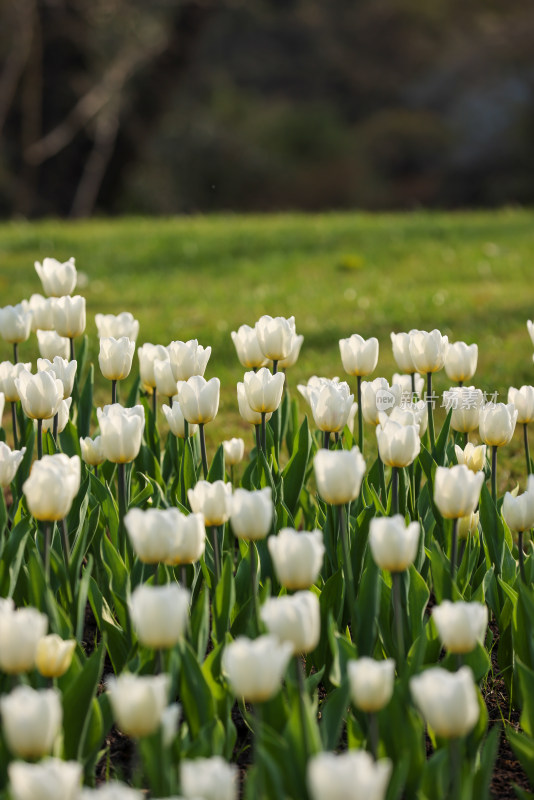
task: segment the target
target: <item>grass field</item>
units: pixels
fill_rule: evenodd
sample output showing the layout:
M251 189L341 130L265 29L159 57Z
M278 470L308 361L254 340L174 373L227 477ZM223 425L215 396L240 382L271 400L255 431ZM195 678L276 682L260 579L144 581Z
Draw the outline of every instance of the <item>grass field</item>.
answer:
M252 324L262 314L296 316L297 331L305 336L300 360L288 376L290 387L316 373L330 377L343 374L337 341L354 333L379 337L381 351L376 375L390 377L395 367L391 352L389 331L439 328L453 340L479 343L479 366L474 382L505 400L508 386L533 382L532 348L525 321L534 316L533 261L534 249L534 211L506 210L498 212L451 213L287 215L257 217L227 216L168 219L125 219L82 222L14 222L0 225L0 285L3 306L43 290L32 263L50 255L62 260L74 255L81 276L78 291L86 296L93 357L98 355L94 314L131 310L141 323L139 342L167 343L174 339L197 338L214 349L205 377L219 376L222 384L219 418L206 429L210 441L248 433L238 414L234 386L243 375L229 333L243 323ZM34 336L20 348L21 358L34 360L38 352ZM448 388L448 379L442 371L434 382L438 391ZM11 358L11 347L0 341L0 359ZM522 449L518 431L510 448L510 456ZM100 398L105 400L103 380L99 376Z

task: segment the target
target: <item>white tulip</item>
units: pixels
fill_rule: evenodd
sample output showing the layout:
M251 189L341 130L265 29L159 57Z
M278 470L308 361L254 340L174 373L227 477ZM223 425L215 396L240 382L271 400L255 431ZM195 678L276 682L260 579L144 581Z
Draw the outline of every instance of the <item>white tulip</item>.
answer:
M62 453L51 455L45 455L39 460L34 462L29 477L22 486L29 512L37 519L43 521L59 521L67 516L80 487L81 463L79 456L75 455L70 458Z
M8 767L8 772L11 796L12 800L78 800L83 767L81 763L53 758L48 758L36 763L28 763L20 761L11 762Z
M139 452L145 425L144 408L140 405L129 408L125 408L116 403L97 409L97 416L101 433L101 445L105 458L113 463L128 463L134 460Z
M142 347L138 347L137 351L139 360L140 378L145 390L152 390L156 387L156 383L154 371L154 362L160 360L169 361L169 351L162 345L156 345L149 343L145 343Z
M310 390L309 401L315 423L320 430L330 432L340 432L346 424L353 404L354 396L350 391L348 384L344 382L337 383L330 381L317 389Z
M497 403L489 402L481 407L479 417L479 431L480 437L486 445L495 446L501 446L507 444L512 438L516 425L518 413L516 407L512 404Z
M252 410L258 413L267 413L276 411L281 402L285 378L284 373L279 372L273 375L267 368L262 368L256 372L249 372L245 373L243 381L247 399L249 405Z
M81 791L78 800L143 800L147 796L143 791L132 788L126 784L115 781L111 781L100 785L94 789L84 787Z
M11 450L9 446L4 442L0 442L0 487L5 488L12 482L26 452L25 446L20 450Z
M455 452L458 464L465 464L471 471L476 472L483 471L486 457L486 445L476 446L469 442L468 442L464 449L457 445L455 445Z
M442 369L444 365L448 347L448 337L441 334L439 330L435 329L430 332L419 330L410 332L410 354L414 364L416 371L426 374L433 373Z
M245 448L245 441L241 438L232 437L234 438L222 442L225 459L225 464L230 467L234 466L241 462L244 456Z
M126 379L130 373L135 349L135 342L126 337L122 337L118 339L111 337L100 338L99 364L103 377L113 381Z
M67 295L55 299L53 305L53 310L54 328L59 335L71 339L79 336L84 333L86 325L86 305L85 298L79 295L71 296Z
M468 539L470 535L477 531L479 523L479 513L478 511L464 517L460 517L458 520L457 533L459 539Z
M10 694L3 695L0 699L0 709L2 717L2 726L6 742L11 753L17 757L25 759L38 759L51 752L52 748L61 728L62 715L61 695L57 689L46 689L36 690L28 686L17 686Z
M524 385L518 389L511 387L508 392L508 403L513 404L516 408L518 413L517 422L521 424L526 424L534 420L534 386Z
M376 428L376 433L379 455L384 464L391 467L405 467L412 463L418 455L420 450L419 425L402 425L394 421L381 412L380 421Z
M433 667L410 679L410 690L415 702L426 721L432 728L436 735L447 738L454 738L467 735L477 723L480 713L477 692L470 667L464 666L454 673L439 667Z
M135 343L139 333L139 323L130 312L122 312L117 315L107 314L95 314L95 320L99 338L111 338L118 339L125 337Z
M0 362L0 390L4 395L6 401L15 402L20 399L19 393L15 382L22 372L27 372L31 374L31 362L24 363L20 362L15 364L9 361Z
M213 756L209 758L198 758L191 760L184 759L181 763L180 768L181 785L184 798L192 800L237 800L238 792L238 769L236 765L227 763L221 756Z
M273 318L268 315L263 315L256 323L255 328L260 348L266 358L275 361L279 361L286 358L290 355L293 343L293 337L295 333L295 317L288 318L280 317Z
M107 679L107 688L115 722L123 733L134 738L138 738L151 735L157 730L161 723L163 712L168 703L168 697L170 685L170 676L166 674L150 675L135 675L127 673L122 673L118 678L112 677Z
M394 407L400 404L402 396L402 391L400 386L396 384L390 386L385 378L380 377L371 382L363 381L361 385L362 407L362 413L365 420L369 423L374 425L378 425L380 418L380 413L390 413Z
M411 402L414 398L412 396L413 392L412 387L412 374L414 375L415 391L416 395L422 397L425 385L425 379L418 373L412 373L407 374L394 373L392 377L392 384L396 384L400 386L403 400L401 403L408 397Z
M268 365L269 361L264 355L260 347L257 336L256 329L246 325L241 325L237 332L231 331L231 337L237 352L238 358L243 367L249 369L260 368Z
M473 376L476 370L478 357L478 346L475 344L468 345L464 342L459 341L454 343L449 343L446 353L444 365L446 374L451 380L460 382L470 380Z
M319 529L310 532L298 531L288 528L282 528L278 535L268 537L267 543L277 578L280 584L289 590L306 589L315 583L323 562L325 548L323 542L323 534Z
M416 521L406 525L402 515L398 514L391 517L375 517L370 521L369 538L369 543L373 559L380 568L392 572L401 572L407 569L414 561L417 554L420 534L420 523Z
M341 358L345 372L350 375L357 376L365 376L373 372L377 365L379 352L379 346L378 339L373 337L366 340L358 334L354 334L349 338L339 340Z
M177 394L173 398L172 407L166 404L162 404L162 409L170 430L174 435L180 438L185 438L185 421ZM188 437L194 436L198 430L198 426L194 424L188 424Z
M220 394L220 379L215 377L207 381L201 375L194 375L187 380L178 383L178 393L181 411L185 419L192 424L204 424L213 420L217 414Z
M307 769L307 782L312 800L360 800L384 800L392 771L392 762L386 758L375 761L370 754L362 750L349 750L340 754L327 752L322 752L309 758Z
M451 519L457 519L473 513L477 507L484 478L484 472L474 473L465 465L455 465L449 468L445 467L437 467L434 480L434 501L443 517Z
M263 635L253 640L243 637L239 637L233 642L226 646L222 658L222 669L234 694L248 702L255 703L263 702L271 698L280 688L288 663L293 651L293 645L289 642L280 642L276 636L270 635Z
M72 397L68 397L66 400L62 400L56 413L58 418L58 424L57 429L58 433L62 433L69 421L70 411L72 403ZM42 429L44 431L48 430L52 432L54 424L54 418L51 418L43 420Z
M339 383L339 377L335 377L331 379L314 375L309 378L309 379L306 385L300 384L297 385L297 389L306 402L310 404L310 398L312 391L319 391L324 386L332 383L335 384Z
M278 361L278 368L284 370L293 367L297 361L300 354L300 352L304 339L304 335L298 335L295 333L292 339L291 351L287 357Z
M200 479L196 484L194 488L188 489L188 498L192 511L203 515L206 526L214 526L224 524L229 518L232 511L232 484L219 480L212 483Z
M12 600L3 600L0 604L0 669L4 672L10 674L17 674L34 669L38 642L46 633L48 626L48 619L46 615L42 614L35 608L27 607L16 609Z
M481 391L473 386L453 387L444 393L444 403L446 410L452 409L451 420L451 428L462 433L468 433L476 430L479 424L480 409L483 405L483 395Z
M62 263L53 258L44 258L42 264L37 261L34 264L37 273L42 283L45 293L50 296L59 297L72 294L75 288L77 279L77 274L74 256L67 261Z
M169 344L167 348L174 376L176 381L187 381L194 376L203 376L210 357L212 348L210 346L203 348L196 339L185 342L179 341L174 341Z
M154 363L154 374L157 392L161 395L171 398L175 396L177 392L177 381L175 378L171 361L157 360Z
M34 333L39 329L45 331L53 330L54 325L53 318L53 302L52 298L46 298L39 294L34 294L30 297L29 304L29 308L32 313L31 329Z
M314 457L314 471L319 493L326 502L335 505L342 505L350 502L358 496L366 467L365 461L358 447L354 447L349 451L344 450L332 451L320 449Z
M297 592L293 595L287 595L279 597L268 598L262 606L260 612L261 618L270 634L277 636L280 641L291 643L295 655L312 652L317 646L320 638L320 612L319 599L313 592L305 590Z
M129 603L129 608L133 626L142 645L156 649L171 648L185 635L189 617L190 590L173 583L160 586L155 586L147 584L141 584L132 592Z
M68 360L70 353L70 342L68 338L61 336L54 330L37 330L36 332L40 356L48 359L52 361L56 355Z
M243 382L238 382L237 387L237 393L239 412L242 418L248 423L254 425L260 425L262 420L261 412L257 412L252 409L249 404L244 384ZM266 422L270 419L273 413L266 413Z
M367 657L361 657L355 660L349 660L346 665L352 703L359 709L367 713L375 713L385 707L389 702L393 694L395 674L395 661L391 659L380 661Z
M102 446L102 436L98 436L93 439L90 437L80 438L81 457L85 463L93 467L101 465L106 459Z
M31 329L32 317L32 313L28 303L25 301L14 306L8 305L0 309L0 335L6 342L13 343L18 343L26 341L29 337Z
M60 677L66 673L71 664L73 655L76 645L76 639L63 640L56 634L50 634L40 638L37 644L35 660L36 666L41 675L47 678L55 678Z
M534 527L534 475L528 475L528 489L520 495L514 497L510 492L506 492L503 502L502 509L502 514L509 528L520 533Z
M439 606L435 606L432 610L432 616L442 643L449 652L463 654L468 653L474 650L478 642L483 643L488 621L488 610L486 605L476 602L465 602L461 601L453 602L444 599Z
M403 332L396 334L392 332L390 335L392 346L393 356L400 370L404 373L408 374L416 372L416 368L413 361L410 350L410 336L413 331L409 333Z
M77 361L64 359L56 355L53 360L37 358L37 366L38 372L48 372L63 383L63 399L69 398L72 394L77 368Z
M52 418L58 411L63 398L64 387L62 382L49 372L39 372L34 375L25 370L21 370L15 381L15 385L25 414L32 419L45 419Z

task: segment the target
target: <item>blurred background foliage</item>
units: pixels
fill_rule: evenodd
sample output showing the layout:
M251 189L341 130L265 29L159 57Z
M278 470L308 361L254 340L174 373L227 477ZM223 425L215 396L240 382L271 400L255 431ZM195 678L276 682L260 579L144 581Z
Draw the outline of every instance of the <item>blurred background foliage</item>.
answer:
M221 210L252 211L296 209L391 208L492 206L534 202L534 49L534 4L529 0L221 0L0 0L0 215L30 217L55 215L79 217L97 213L175 214Z

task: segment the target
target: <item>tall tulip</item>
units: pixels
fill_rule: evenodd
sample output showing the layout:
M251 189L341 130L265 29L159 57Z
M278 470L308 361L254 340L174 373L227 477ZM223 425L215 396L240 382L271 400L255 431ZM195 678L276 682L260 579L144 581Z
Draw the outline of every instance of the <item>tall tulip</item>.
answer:
M375 761L367 751L351 749L340 754L327 752L322 752L315 755L308 761L307 770L307 783L312 800L345 800L349 798L353 800L385 800L392 770L392 763L387 757Z
M447 376L452 380L458 382L460 386L466 381L471 379L476 371L478 356L478 346L475 344L468 345L464 342L459 341L454 343L449 343L446 354L444 365Z
M306 589L315 583L320 571L324 556L325 548L323 542L323 535L320 530L308 531L298 531L288 528L284 528L275 536L270 536L267 540L269 551L277 578L280 584L290 590Z
M366 340L358 334L354 334L350 337L339 341L340 352L344 370L349 374L357 377L358 428L359 433L358 446L363 453L363 429L361 379L375 370L378 361L379 349L378 340L374 337Z
M480 437L485 444L492 447L492 471L491 475L492 487L492 494L495 504L497 501L497 448L506 444L511 440L516 426L518 411L513 403L506 404L489 402L481 407L479 415L479 431Z
M42 283L44 291L48 296L59 297L66 295L71 295L75 288L77 280L77 274L74 256L62 263L53 258L48 257L43 259L42 265L39 261L34 262L35 269Z
M9 749L16 757L26 759L38 759L50 753L60 730L62 719L61 695L57 689L46 689L36 690L28 686L18 686L8 694L1 695L0 706L4 735Z
M243 367L247 369L257 369L268 365L269 359L265 357L260 347L257 336L256 329L244 324L239 327L238 331L232 331L231 336L239 360Z
M187 381L194 376L203 376L212 351L211 345L205 348L195 339L186 342L178 341L174 341L169 344L167 348L172 369L176 381Z
M112 383L112 404L117 402L117 398L116 385L117 381L127 378L130 373L135 349L135 342L124 336L118 339L111 337L100 338L99 364L102 375Z
M243 383L247 401L250 408L261 415L261 443L263 451L266 455L266 424L267 414L275 412L280 405L285 379L284 373L272 374L267 368L263 367L256 372L245 372Z
M435 329L430 332L418 330L410 332L410 352L416 371L427 374L427 396L430 443L433 450L435 446L435 441L433 415L432 374L442 369L444 365L448 347L448 337L441 334L439 330Z
M214 562L216 582L218 582L220 571L219 543L217 532L217 528L224 525L232 513L232 485L220 480L210 483L202 479L196 483L195 487L188 490L188 500L193 512L203 514L205 525L212 528L212 541L214 553Z
M202 461L204 478L206 479L208 474L208 467L205 440L204 425L214 419L218 411L220 392L220 380L215 377L207 381L200 375L193 375L186 381L178 382L178 396L183 415L189 424L199 424Z
M0 392L2 392L5 400L9 401L11 405L11 414L14 445L15 450L18 446L16 404L20 397L16 384L16 380L20 375L23 370L31 373L31 362L23 363L21 362L14 364L8 361L0 362Z
M286 358L290 355L293 344L293 337L295 333L295 317L288 318L280 317L273 318L268 315L263 315L256 323L255 328L260 348L266 358L273 361L273 374L276 374L278 362Z
M107 679L107 689L114 719L120 730L128 736L139 738L153 734L161 724L163 712L168 703L168 696L170 684L170 676L165 674L152 675L136 675L123 672L118 678L112 677Z
M13 344L14 358L14 362L18 363L18 344L27 340L30 334L32 319L32 313L26 300L14 306L10 305L0 308L0 334L5 341Z
M309 399L312 412L315 423L320 430L324 432L324 447L328 449L330 434L342 431L347 422L354 400L354 395L350 393L349 385L345 382L337 382L329 381L319 388L310 390Z
M209 758L184 759L181 763L180 768L181 787L183 795L186 800L197 800L201 798L208 800L237 800L238 792L238 769L236 765L227 763L221 756L213 756Z
M524 531L528 530L534 526L534 475L528 475L528 489L522 494L515 498L510 492L506 492L502 507L502 514L509 528L518 532L518 544L520 575L522 579L526 584L526 578L524 568L523 535Z
M54 330L36 330L39 352L41 357L53 360L56 355L68 360L70 354L70 342L68 338L61 336Z
M483 643L488 621L488 609L485 604L477 602L452 602L445 600L439 605L435 606L432 610L432 617L443 645L449 652L461 655L473 651L479 642Z
M74 360L75 356L74 345L74 339L84 333L86 325L86 307L85 298L79 295L72 296L66 295L55 299L53 306L53 312L54 326L56 331L60 336L67 337L70 341L70 360Z
M35 763L28 763L21 761L11 762L8 767L9 784L12 800L65 800L78 800L83 767L81 763L74 761L64 761L60 759L50 757Z
M139 333L139 321L135 319L130 312L122 312L117 315L109 314L95 314L95 321L99 339L108 338L120 339L124 337L135 343Z
M31 329L34 333L38 330L49 331L53 330L53 298L45 298L39 294L34 294L30 297L29 304L29 308L32 312Z
M37 441L38 447L38 458L42 458L42 420L53 418L58 411L63 398L63 383L52 373L44 371L33 375L26 370L22 370L15 382L24 412L30 419L37 419L38 425Z
M263 635L253 640L243 637L239 637L225 647L222 659L222 670L227 679L234 694L250 703L259 703L264 702L274 696L279 689L290 658L293 651L293 646L289 641L281 642L275 635Z
M517 422L523 425L523 431L524 445L527 469L527 475L531 474L531 464L530 460L527 425L534 419L534 386L522 385L519 390L514 387L510 387L508 393L508 403L514 405L518 411Z

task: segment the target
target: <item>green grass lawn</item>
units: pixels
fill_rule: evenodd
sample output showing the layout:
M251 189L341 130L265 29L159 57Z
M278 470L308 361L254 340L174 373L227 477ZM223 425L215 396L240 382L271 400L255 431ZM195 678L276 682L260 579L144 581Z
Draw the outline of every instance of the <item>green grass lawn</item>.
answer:
M330 377L343 374L337 341L354 333L379 337L381 351L376 375L390 377L394 370L389 331L439 328L453 340L479 343L479 367L474 381L480 388L498 392L505 401L508 386L533 382L532 348L525 321L534 317L534 291L532 284L534 245L534 211L506 210L498 212L455 213L282 215L258 217L226 216L167 219L127 219L72 222L7 223L0 225L0 287L4 306L43 290L32 263L48 255L64 260L73 254L81 277L79 291L87 297L88 324L93 356L98 354L94 313L134 312L141 325L138 344L194 338L214 349L205 377L220 376L222 387L219 418L206 429L212 449L217 439L248 433L238 414L234 385L243 375L229 333L243 323L253 324L261 314L295 316L297 329L305 338L300 360L288 376L291 389L314 373ZM34 335L20 349L22 359L36 358L37 347ZM443 371L435 381L438 392L448 387L448 379ZM11 359L11 347L0 341L0 359ZM518 431L509 450L511 457L522 448ZM99 375L100 399L106 399L104 382Z

